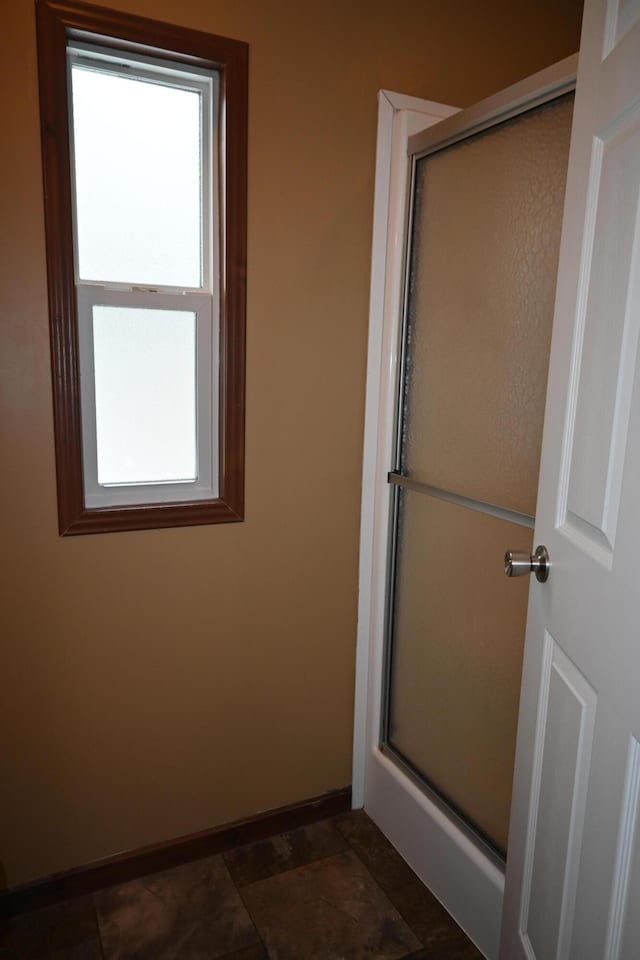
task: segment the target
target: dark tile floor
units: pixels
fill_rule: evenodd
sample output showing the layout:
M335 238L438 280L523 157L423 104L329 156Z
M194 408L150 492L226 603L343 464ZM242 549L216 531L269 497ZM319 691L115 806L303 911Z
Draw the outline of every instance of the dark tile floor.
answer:
M0 960L264 960L481 960L481 955L362 810L356 811L136 880L82 898L17 917L0 936Z

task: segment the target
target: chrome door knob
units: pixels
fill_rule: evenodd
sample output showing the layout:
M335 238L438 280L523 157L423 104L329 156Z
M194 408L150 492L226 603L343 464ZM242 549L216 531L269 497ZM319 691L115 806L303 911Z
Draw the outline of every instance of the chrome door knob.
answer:
M534 573L538 582L545 582L549 576L550 561L547 549L543 544L536 548L534 555L518 551L507 551L504 558L505 574L509 577L518 577Z

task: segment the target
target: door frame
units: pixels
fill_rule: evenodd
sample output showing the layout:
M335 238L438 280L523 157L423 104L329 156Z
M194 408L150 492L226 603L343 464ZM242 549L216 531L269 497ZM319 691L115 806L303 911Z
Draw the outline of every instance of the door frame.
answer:
M353 746L352 801L354 809L364 806L366 760L369 724L367 720L373 701L370 683L375 682L379 643L374 643L372 627L380 623L373 599L380 595L379 566L374 561L381 556L381 546L388 538L388 512L376 479L384 469L384 458L391 448L389 438L393 435L395 400L388 394L397 373L397 344L403 293L404 236L410 172L407 150L409 136L452 116L458 108L384 90L378 92L378 114L367 369L366 387L359 566L359 587ZM386 577L386 546L384 553Z
M383 700L385 618L390 529L390 487L386 478L392 465L396 423L397 384L405 281L407 211L411 188L412 154L427 152L478 131L574 89L578 58L576 54L463 111L445 105L380 91L379 101L363 465L353 760L353 807L364 807L415 871L487 957L498 957L505 869L472 835L448 816L442 805L429 797L379 746Z

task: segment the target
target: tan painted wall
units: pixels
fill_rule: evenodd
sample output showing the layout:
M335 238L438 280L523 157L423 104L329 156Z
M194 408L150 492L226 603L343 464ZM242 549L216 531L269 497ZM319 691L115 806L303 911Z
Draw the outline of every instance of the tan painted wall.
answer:
M350 782L360 482L377 90L383 87L463 106L576 50L578 43L579 0L395 0L215 0L114 0L113 7L247 40L251 46L249 207L247 504L245 524L58 539L57 533L33 10L31 0L3 0L0 42L2 137L0 176L2 191L0 278L1 310L1 612L0 729L0 875L10 884L310 796Z

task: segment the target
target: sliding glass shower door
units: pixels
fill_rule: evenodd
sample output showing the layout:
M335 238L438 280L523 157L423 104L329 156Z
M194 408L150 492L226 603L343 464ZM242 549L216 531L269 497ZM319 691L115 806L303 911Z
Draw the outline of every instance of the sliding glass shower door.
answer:
M396 460L389 479L393 485L393 530L387 611L386 707L382 734L383 748L501 856L506 849L529 578L507 580L501 562L506 548L531 552L554 296L574 95L567 94L422 157L415 162L399 403Z

